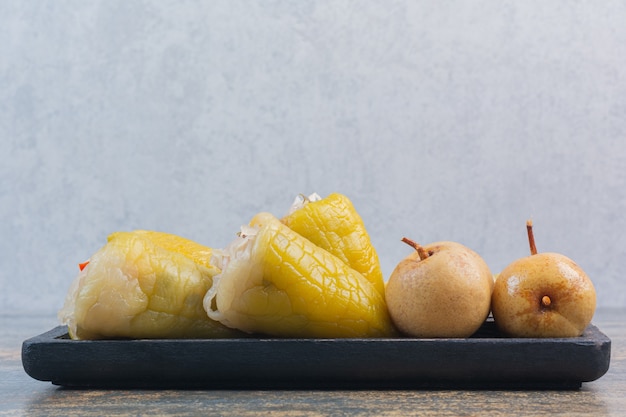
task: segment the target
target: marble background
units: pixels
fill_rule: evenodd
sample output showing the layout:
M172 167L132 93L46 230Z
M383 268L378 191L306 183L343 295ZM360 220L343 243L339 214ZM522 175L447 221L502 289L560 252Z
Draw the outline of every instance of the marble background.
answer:
M562 252L578 262L596 283L599 307L625 306L626 212L626 3L622 1L439 1L191 1L92 0L26 1L0 0L0 312L11 314L56 314L81 262L103 245L109 232L142 228L175 233L214 247L224 247L253 215L262 210L284 215L296 194L340 192L350 197L367 225L386 277L410 249L399 241L403 235L424 242L456 240L480 252L494 272L528 253L525 222L532 217L539 250Z

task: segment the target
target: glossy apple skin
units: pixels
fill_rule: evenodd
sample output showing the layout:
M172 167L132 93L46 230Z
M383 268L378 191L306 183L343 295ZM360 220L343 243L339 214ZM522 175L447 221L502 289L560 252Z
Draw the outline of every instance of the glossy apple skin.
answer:
M489 267L477 253L459 243L443 241L425 245L424 249L432 255L421 261L416 251L406 257L396 266L386 285L386 295L387 305L394 324L405 335L422 338L467 337L473 334L483 323L489 314L491 295L494 283Z
M566 256L555 253L540 253L514 261L498 275L492 296L492 313L497 326L503 332L510 336L519 337L579 337L592 320L596 306L596 293L592 282L583 270L574 262ZM551 302L549 306L544 306L541 299L547 295Z

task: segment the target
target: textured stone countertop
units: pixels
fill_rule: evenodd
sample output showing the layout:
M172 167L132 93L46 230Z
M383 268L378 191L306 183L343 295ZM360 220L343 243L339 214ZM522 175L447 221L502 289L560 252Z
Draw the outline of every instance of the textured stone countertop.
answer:
M32 379L24 371L21 361L21 345L23 340L44 332L56 325L52 317L16 317L0 314L0 416L26 415L75 416L200 415L234 415L238 416L259 415L298 416L343 415L407 416L412 415L431 416L495 416L508 415L523 416L566 415L623 416L626 409L626 310L598 310L593 322L612 342L610 370L594 382L583 383L579 390L560 391L494 390L293 390L286 391L272 390L82 390L67 389Z

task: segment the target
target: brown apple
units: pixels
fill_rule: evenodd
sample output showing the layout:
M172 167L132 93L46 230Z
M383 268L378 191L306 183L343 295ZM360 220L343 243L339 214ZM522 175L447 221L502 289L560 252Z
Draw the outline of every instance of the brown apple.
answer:
M396 327L405 335L422 338L441 338L468 337L478 330L489 314L491 294L493 287L493 277L488 266L478 254L460 243L445 241L422 246L404 237L404 242L409 244L417 250L401 260L392 273L387 283L385 292L388 310Z
M537 253L531 221L526 222L531 255L517 260L508 265L497 277L492 296L492 313L497 327L505 334L515 337L579 337L592 320L596 306L596 293L593 283L584 271L571 259L559 253Z

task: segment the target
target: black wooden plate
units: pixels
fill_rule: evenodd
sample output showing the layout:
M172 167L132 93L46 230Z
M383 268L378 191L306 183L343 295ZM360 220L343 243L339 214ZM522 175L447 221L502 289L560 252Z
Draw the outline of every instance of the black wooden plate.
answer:
M288 339L266 338L199 340L117 340L77 341L69 339L65 327L58 327L23 342L22 363L27 374L36 379L67 387L136 388L267 389L424 389L468 388L475 389L577 389L584 382L596 380L606 373L609 367L611 340L594 325L590 325L581 337L573 338L526 339L501 337L492 321L487 321L471 339L425 339L403 338L367 339Z

